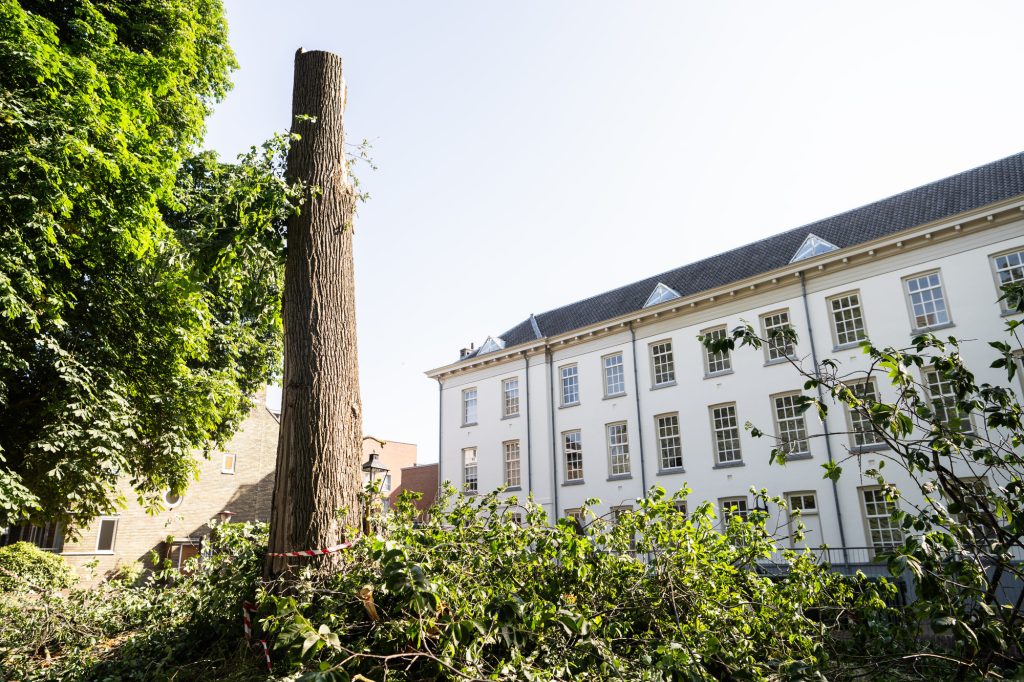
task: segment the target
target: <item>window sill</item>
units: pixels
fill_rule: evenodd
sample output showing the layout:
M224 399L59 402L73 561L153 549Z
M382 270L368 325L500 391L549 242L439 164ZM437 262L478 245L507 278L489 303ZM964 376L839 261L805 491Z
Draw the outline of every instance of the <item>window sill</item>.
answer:
M884 443L875 444L851 447L851 453L856 454L861 454L880 451L888 449L888 445Z
M1020 311L1012 310L1007 310L1003 309L1001 313L1001 317L1009 317L1022 314Z
M515 486L509 486L504 489L505 492L513 492L520 491L522 490L521 486L517 485Z
M655 385L652 386L650 390L652 391L675 386L678 384L677 383L674 379L673 381Z
M721 463L717 463L713 465L713 469L723 469L741 467L745 466L745 463L741 460L739 461L727 462Z
M911 328L911 335L915 336L920 335L954 327L955 323L951 321L950 322L923 328Z
M478 425L478 422L474 422L470 423L465 423L461 425L461 428L466 428L473 427Z
M583 485L586 482L582 479L577 480L565 481L560 485L564 487L567 486Z
M832 352L840 352L846 350L852 349L859 348L861 343L865 340L861 340L835 345L833 347Z
M463 490L462 494L467 497L475 497L479 495L479 492L475 492L467 491Z
M788 357L766 360L764 364L765 367L784 364L788 364L793 361L796 360L796 356L788 356Z
M236 472L234 471L229 471L223 470L222 469L221 474L226 475L235 475Z
M685 474L685 467L674 467L676 468L660 469L657 471L656 475L661 476L665 476L679 474Z
M611 482L611 481L626 480L632 479L632 474L619 474L617 475L612 475L607 478L606 481Z
M114 550L97 550L95 551L62 552L61 551L60 556L109 556L114 555Z
M617 393L604 396L603 400L610 400L619 398L627 396L625 392L619 392L621 393Z
M812 453L801 453L799 454L785 455L785 463L787 463L795 461L808 460L813 458Z
M710 373L704 373L704 379L706 380L728 375L733 374L735 370L729 369Z
M520 417L520 413L515 413L517 414L506 415L501 418L503 420L507 420L514 419Z
M565 409L581 405L579 401L578 401L571 403L561 404L558 409Z

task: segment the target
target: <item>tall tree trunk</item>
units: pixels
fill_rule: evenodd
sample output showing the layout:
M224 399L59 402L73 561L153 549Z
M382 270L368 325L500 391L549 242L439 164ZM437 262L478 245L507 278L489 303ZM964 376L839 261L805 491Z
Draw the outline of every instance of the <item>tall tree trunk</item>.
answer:
M342 75L342 59L330 52L298 50L295 59L292 131L301 137L292 143L287 162L287 178L307 183L307 204L288 223L283 312L284 334L284 380L274 496L271 510L269 552L280 552L327 547L342 539L347 528L358 528L360 513L358 496L361 489L361 406L358 380L352 230L355 194L347 179L343 126L346 91ZM290 566L312 563L325 568L337 562L337 554L317 557L289 558L267 556L266 577L279 575Z

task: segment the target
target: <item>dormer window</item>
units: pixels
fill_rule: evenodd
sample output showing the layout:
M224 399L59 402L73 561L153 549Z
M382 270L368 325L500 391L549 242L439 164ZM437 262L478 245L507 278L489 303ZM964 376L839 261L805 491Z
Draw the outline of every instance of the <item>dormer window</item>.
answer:
M840 248L835 245L810 232L800 247L790 261L792 263L836 250Z
M648 298L643 307L650 307L680 297L678 292L664 284L659 282Z

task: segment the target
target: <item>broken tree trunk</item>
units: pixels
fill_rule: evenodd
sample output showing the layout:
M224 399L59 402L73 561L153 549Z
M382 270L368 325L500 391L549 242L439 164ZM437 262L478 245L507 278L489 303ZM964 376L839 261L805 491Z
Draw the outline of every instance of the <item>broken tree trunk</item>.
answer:
M344 145L343 119L346 97L341 58L330 52L298 50L295 59L292 132L301 136L292 142L287 161L288 180L307 183L307 201L288 223L283 310L284 336L284 370L280 430L270 526L269 553L329 547L343 538L347 528L357 528L360 516L361 466L361 407L358 378L353 261L353 220L355 194L348 181ZM325 569L337 563L338 555L310 557L266 557L265 574L268 578L309 562Z

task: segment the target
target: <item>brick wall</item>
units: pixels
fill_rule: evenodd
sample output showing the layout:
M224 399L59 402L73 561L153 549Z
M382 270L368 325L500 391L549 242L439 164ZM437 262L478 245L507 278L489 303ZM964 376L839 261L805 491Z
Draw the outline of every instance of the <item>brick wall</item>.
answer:
M407 467L403 468L401 472L401 485L394 488L391 497L392 504L404 490L408 490L421 493L423 497L415 502L416 508L423 511L429 508L435 501L438 489L438 464L431 464Z
M187 538L200 538L209 533L209 521L225 510L234 512L233 521L267 521L269 514L272 496L278 434L278 422L266 408L264 395L261 391L253 400L253 408L239 430L222 451L214 451L207 460L198 455L199 478L191 484L178 505L150 516L137 502L135 495L126 480L121 487L128 504L118 515L113 551L102 553L96 551L100 520L95 521L84 529L76 542L65 541L62 554L74 567L86 584L99 580L122 564L139 560L148 565L147 556L151 550L166 551L164 541L168 536L187 542ZM232 453L235 457L234 473L222 473L223 453ZM85 565L94 560L98 562L92 576Z
M94 583L104 578L122 564L141 561L149 567L148 554L155 549L163 557L170 551L172 559L177 560L180 546L185 546L183 556L189 556L210 529L209 522L224 511L234 512L231 522L268 521L271 508L279 426L278 419L267 409L264 392L253 398L253 408L239 430L223 450L213 452L208 460L198 456L199 475L182 497L180 503L151 515L137 503L134 492L125 480L120 489L129 504L116 516L117 522L113 551L97 552L101 520L97 519L74 541L65 540L62 554L77 571L84 584ZM403 481L403 472L416 462L417 449L414 444L394 442L368 436L363 439L363 463L372 451L380 454L380 464L388 468L392 478L392 489L396 491ZM226 452L235 456L234 473L222 473L223 456ZM176 542L172 549L164 542L170 537ZM94 570L85 565L97 561Z

